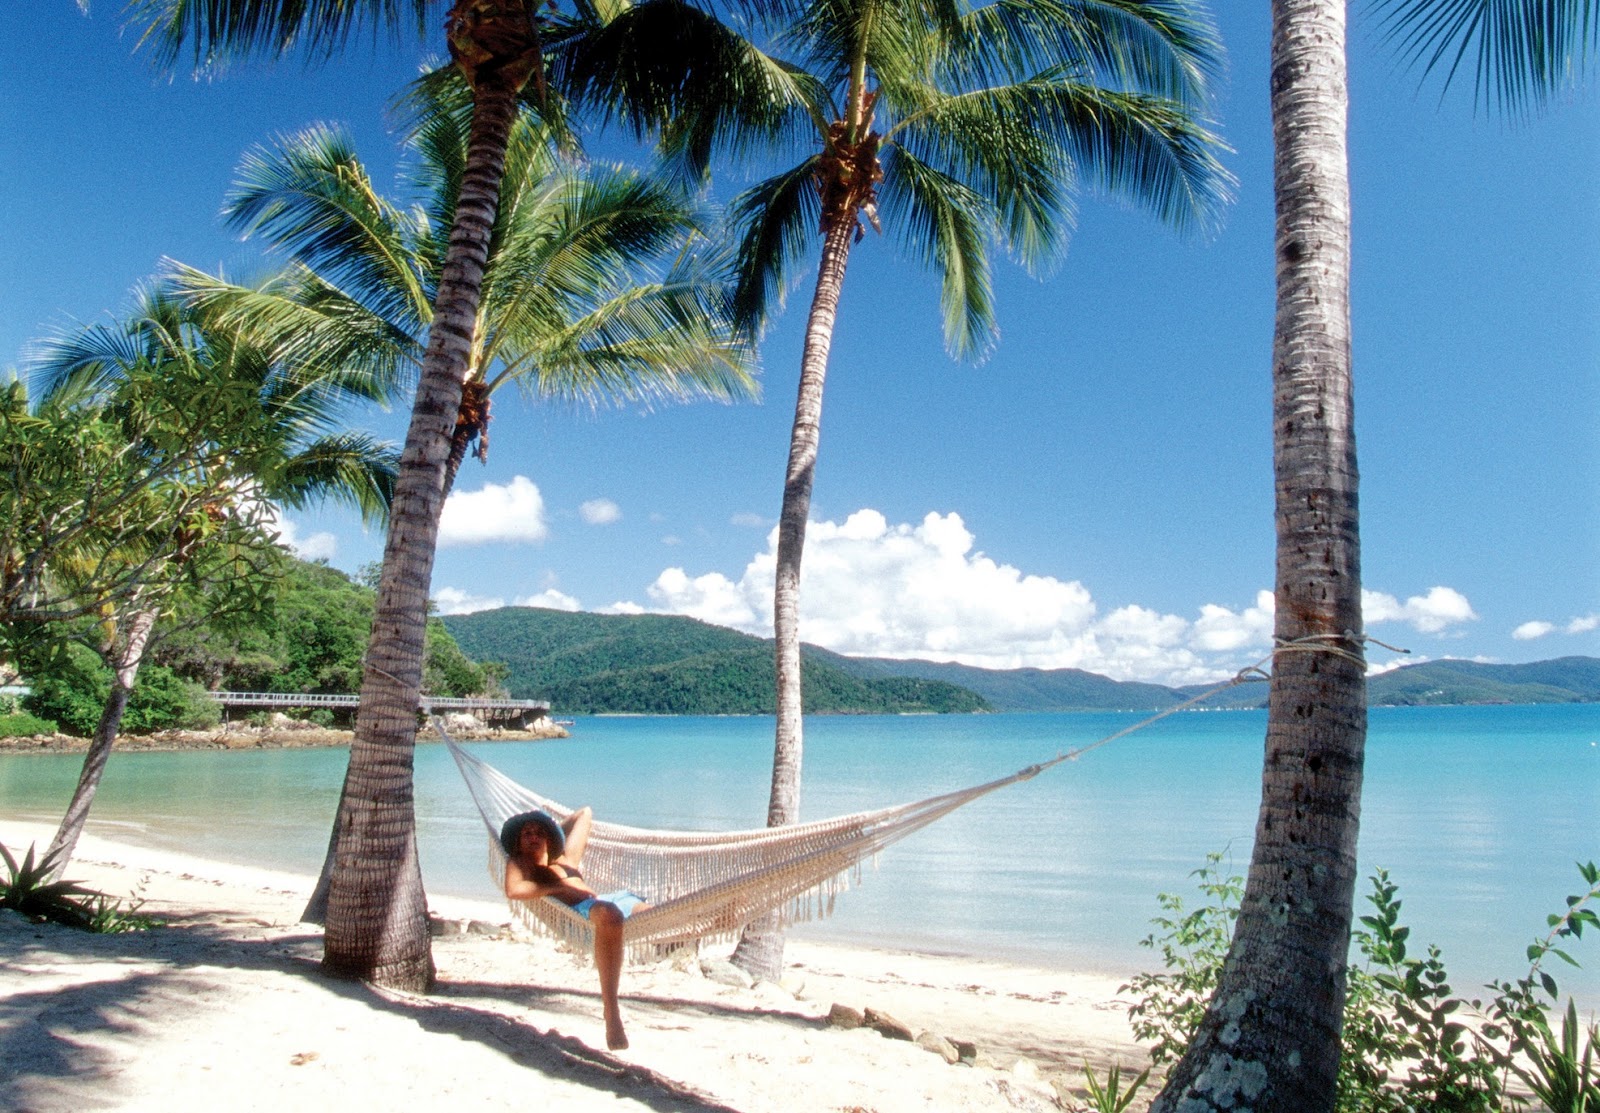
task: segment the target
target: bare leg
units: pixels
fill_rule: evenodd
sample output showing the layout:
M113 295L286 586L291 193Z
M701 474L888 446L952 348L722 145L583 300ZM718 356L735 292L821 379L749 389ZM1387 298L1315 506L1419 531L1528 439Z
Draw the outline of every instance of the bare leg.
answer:
M607 1047L613 1050L626 1049L629 1045L622 1021L618 999L621 969L623 961L623 917L615 905L605 902L598 902L591 908L590 919L595 931L594 955L599 981L606 1031Z
M592 823L592 809L587 805L573 812L561 826L565 836L565 848L556 860L580 868L590 834Z

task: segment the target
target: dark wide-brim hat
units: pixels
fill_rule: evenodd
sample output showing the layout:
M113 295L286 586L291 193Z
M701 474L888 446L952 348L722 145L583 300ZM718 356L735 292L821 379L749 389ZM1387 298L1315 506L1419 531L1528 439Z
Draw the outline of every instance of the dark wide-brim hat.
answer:
M556 858L565 850L565 835L561 827L552 816L541 810L533 810L514 815L503 824L500 835L500 843L508 856L515 857L522 830L531 823L541 828L546 838L551 859Z

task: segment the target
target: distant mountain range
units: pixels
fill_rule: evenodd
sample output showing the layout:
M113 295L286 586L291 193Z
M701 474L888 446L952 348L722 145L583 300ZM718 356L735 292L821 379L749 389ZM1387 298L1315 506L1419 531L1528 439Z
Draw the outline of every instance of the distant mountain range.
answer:
M771 641L681 616L609 615L515 607L444 617L443 621L464 652L477 661L502 661L509 667L508 686L513 697L549 700L556 713L771 714L774 682ZM805 709L809 713L906 713L999 711L1158 710L1194 697L1214 684L1181 688L1114 680L1078 669L990 669L928 661L848 657L808 645L803 648ZM1400 668L1370 678L1369 703L1376 705L1502 704L1600 701L1600 658L1569 657L1512 666L1443 659ZM1241 708L1265 706L1266 685L1249 683L1226 691L1201 706Z

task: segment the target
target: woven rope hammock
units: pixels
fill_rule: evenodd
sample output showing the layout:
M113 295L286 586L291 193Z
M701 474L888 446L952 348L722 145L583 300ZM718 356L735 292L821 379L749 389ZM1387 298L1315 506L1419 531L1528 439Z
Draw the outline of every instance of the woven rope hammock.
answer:
M783 923L802 922L831 915L835 897L859 879L861 862L973 800L1082 755L1204 701L1235 685L1268 678L1261 668L1270 657L1237 673L1231 680L1093 742L994 781L912 803L803 824L719 833L649 830L594 820L582 863L585 878L600 892L633 891L651 903L625 920L624 941L629 959L654 958L673 948L702 940L732 940L757 917L776 910ZM498 839L503 824L513 815L537 808L564 822L574 811L522 786L456 744L434 720L464 778L489 833L489 873L503 890L507 858ZM558 900L548 897L532 901L511 901L512 910L526 926L552 934L575 948L592 949L593 935L589 921ZM1276 646L1275 651L1347 652L1311 637Z
M651 907L635 912L624 924L624 940L630 960L658 956L666 950L698 940L732 940L752 920L775 910L785 924L829 916L837 894L859 879L861 863L884 848L981 796L1036 775L1052 762L1029 767L995 781L917 802L802 824L742 831L709 833L651 830L594 820L582 863L585 878L600 892L629 890L647 898ZM445 738L488 830L490 874L503 889L506 857L497 837L505 821L515 814L537 808L564 822L573 810L526 788ZM513 911L526 926L547 932L577 948L593 947L590 922L561 902L548 897L532 901L511 901Z

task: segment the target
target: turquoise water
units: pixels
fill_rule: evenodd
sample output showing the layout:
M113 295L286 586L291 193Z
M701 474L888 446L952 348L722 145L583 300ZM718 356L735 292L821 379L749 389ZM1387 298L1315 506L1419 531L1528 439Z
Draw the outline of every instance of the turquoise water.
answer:
M1258 798L1264 711L1181 714L972 804L888 850L828 921L796 928L804 936L897 948L992 955L1125 974L1153 965L1152 953L1139 947L1161 891L1190 894L1189 873L1218 850L1239 874L1247 868ZM1522 973L1524 949L1580 882L1574 862L1600 859L1600 705L1375 709L1371 716L1360 853L1363 876L1381 865L1398 881L1414 944L1440 943L1459 990ZM640 826L722 830L763 824L770 776L771 720L764 718L580 718L569 741L483 744L476 748L510 776L568 804L591 803L601 816ZM348 754L343 749L116 754L95 805L94 822L107 837L307 873L319 867ZM803 813L814 818L920 798L992 779L1131 725L1138 714L828 717L807 722ZM496 895L484 869L482 826L444 748L425 744L416 753L419 836L429 890L487 899ZM81 760L73 755L0 756L0 817L54 822L71 792ZM1600 941L1583 941L1575 953L1587 969L1555 973L1583 1001L1600 1002Z

